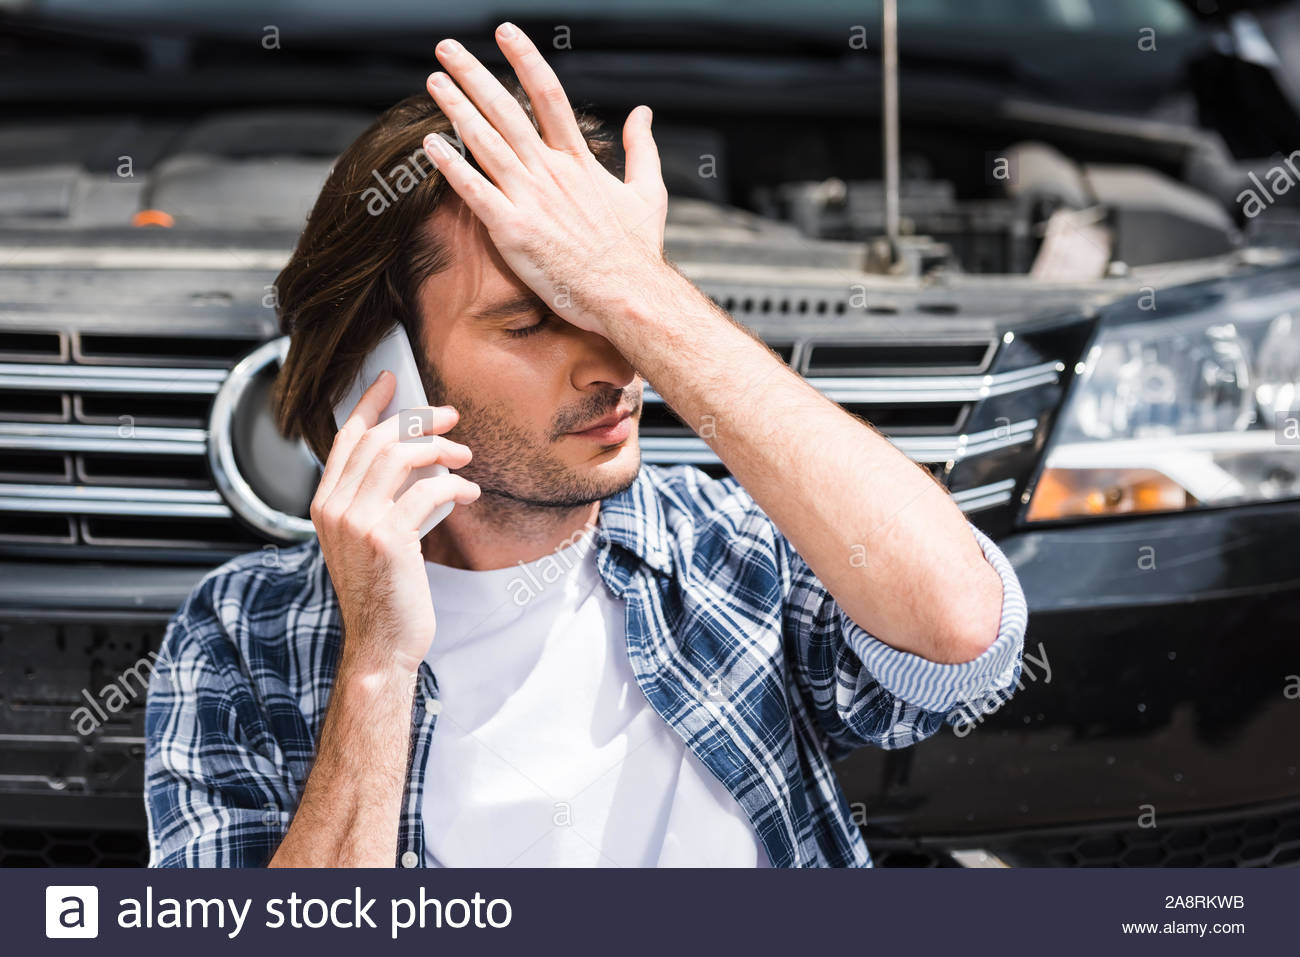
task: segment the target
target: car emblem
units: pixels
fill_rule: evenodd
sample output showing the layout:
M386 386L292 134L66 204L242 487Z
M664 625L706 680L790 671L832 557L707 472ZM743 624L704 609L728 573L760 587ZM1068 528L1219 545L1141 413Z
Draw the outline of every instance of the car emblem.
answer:
M215 395L208 423L208 461L218 492L240 519L262 534L277 541L288 543L310 540L316 534L312 522L304 516L319 477L319 467L304 442L286 440L275 427L268 400L270 384L288 352L289 338L284 336L262 344L233 367Z

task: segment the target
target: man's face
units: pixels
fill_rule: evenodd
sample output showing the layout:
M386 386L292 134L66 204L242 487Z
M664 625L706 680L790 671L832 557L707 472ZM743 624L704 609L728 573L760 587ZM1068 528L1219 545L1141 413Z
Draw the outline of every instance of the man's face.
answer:
M430 404L455 406L460 415L456 426L446 435L470 447L474 459L456 472L479 485L484 493L542 507L574 507L602 499L629 487L641 466L637 431L642 401L642 379L606 338L563 322L505 265L479 220L459 201L442 205L428 223L452 249L452 266L426 280L420 294L422 347L436 381L424 383ZM578 434L605 417L631 415L610 432Z

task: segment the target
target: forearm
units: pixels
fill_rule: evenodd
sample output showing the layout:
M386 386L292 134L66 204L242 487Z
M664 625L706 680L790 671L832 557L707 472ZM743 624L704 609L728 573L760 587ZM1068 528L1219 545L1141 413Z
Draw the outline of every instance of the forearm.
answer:
M661 256L668 198L650 128L650 110L636 109L624 125L625 175L621 181L595 159L551 68L523 32L505 26L496 37L534 107L533 123L488 71L458 43L439 43L438 56L451 75L431 75L429 93L464 136L478 170L441 135L426 138L426 152L448 184L486 228L504 263L567 323L608 339L710 445L858 625L894 647L942 662L970 660L994 642L1001 615L1001 579L986 560L965 519L946 493L877 433L821 397L672 269Z
M414 684L413 676L394 669L384 672L361 669L344 652L323 723L317 755L290 827L268 865L272 867L392 867L396 857L402 799L405 792Z
M616 345L686 423L702 437L808 563L850 618L893 647L944 663L969 660L987 648L997 634L1002 598L1000 581L971 534L966 519L940 484L872 428L828 400L674 270L667 269L636 291L637 299L624 306L623 322L609 324Z

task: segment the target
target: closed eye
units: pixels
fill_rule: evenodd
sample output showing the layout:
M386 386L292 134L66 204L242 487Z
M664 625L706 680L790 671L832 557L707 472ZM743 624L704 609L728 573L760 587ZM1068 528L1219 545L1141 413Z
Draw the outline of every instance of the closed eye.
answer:
M509 329L505 330L508 336L515 338L523 338L534 334L541 331L550 324L551 318L547 315L543 314L538 322L528 326Z

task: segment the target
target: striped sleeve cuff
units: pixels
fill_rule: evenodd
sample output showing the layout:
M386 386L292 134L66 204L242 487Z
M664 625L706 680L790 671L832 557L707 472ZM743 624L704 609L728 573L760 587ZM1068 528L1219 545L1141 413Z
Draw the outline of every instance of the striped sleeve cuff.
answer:
M993 541L968 521L968 525L987 559L1002 580L1003 597L998 635L990 647L978 657L968 662L943 664L895 648L876 638L856 623L841 607L838 614L843 635L866 669L883 688L907 703L932 712L947 712L964 703L983 700L991 693L1009 689L1018 679L1028 615L1027 605L1017 577L1009 561Z

